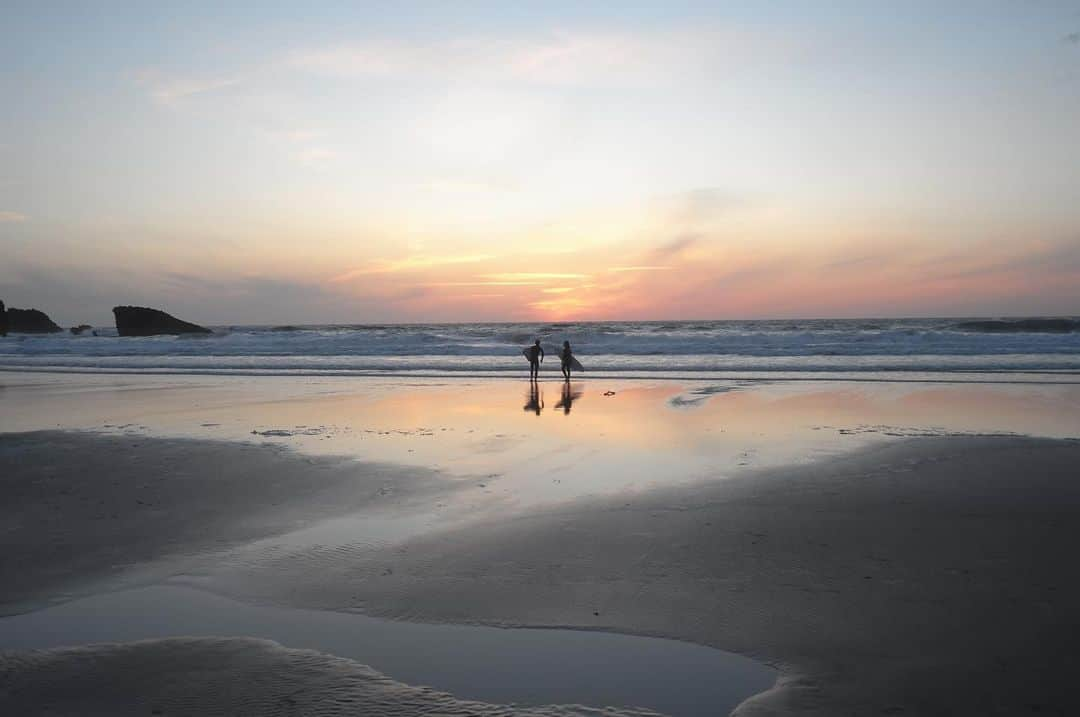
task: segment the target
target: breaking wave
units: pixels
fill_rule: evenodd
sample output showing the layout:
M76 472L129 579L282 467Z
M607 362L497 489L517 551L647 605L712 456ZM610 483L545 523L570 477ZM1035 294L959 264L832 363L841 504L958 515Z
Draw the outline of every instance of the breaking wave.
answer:
M556 351L566 339L589 371L616 373L787 372L944 372L1023 371L1080 372L1080 320L1069 317L1006 320L918 319L891 320L877 319L777 321L607 322L398 325L241 326L216 327L211 335L118 338L113 327L97 328L97 335L14 335L0 340L0 369L201 373L363 374L368 373L502 373L522 370L521 348L539 337L551 358L544 368L557 371Z

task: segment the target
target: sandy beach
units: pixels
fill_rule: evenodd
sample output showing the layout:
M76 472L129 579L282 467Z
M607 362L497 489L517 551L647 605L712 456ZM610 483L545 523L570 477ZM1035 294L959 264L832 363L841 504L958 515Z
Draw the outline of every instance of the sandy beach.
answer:
M0 514L0 717L408 717L1076 717L1080 615L1080 5L1074 2L430 2L181 3L12 1L0 3Z
M670 639L744 657L779 672L726 705L670 702L669 713L761 715L916 714L1070 714L1078 705L1068 681L1077 664L1067 638L1078 619L1080 576L1068 548L1078 541L1080 389L1077 385L601 382L575 384L568 412L560 382L541 383L545 410L534 413L526 385L506 380L326 379L88 376L4 373L0 422L4 547L0 560L1 711L14 714L414 714L421 711L468 714L627 714L650 705L587 701L608 696L584 689L564 699L482 693L403 679L411 660L379 665L256 633L65 642L80 618L48 617L62 606L104 622L109 602L150 588L182 603L186 590L289 614L355 614L407 624L548 628ZM662 689L657 704L684 689L649 663ZM19 633L15 622L37 615L42 621ZM80 612L80 599L106 602Z

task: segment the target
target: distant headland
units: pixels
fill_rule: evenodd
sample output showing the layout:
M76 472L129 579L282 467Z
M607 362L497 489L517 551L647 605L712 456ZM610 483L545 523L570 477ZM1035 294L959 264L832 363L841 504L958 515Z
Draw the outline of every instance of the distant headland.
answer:
M212 333L210 329L177 318L163 311L153 308L133 306L119 306L112 308L118 335L122 337L129 336L177 335L184 334L207 334ZM28 309L8 308L0 300L0 336L5 336L9 333L36 334L49 334L65 331L44 312L35 308ZM92 331L92 326L84 323L70 328L72 335L80 335Z

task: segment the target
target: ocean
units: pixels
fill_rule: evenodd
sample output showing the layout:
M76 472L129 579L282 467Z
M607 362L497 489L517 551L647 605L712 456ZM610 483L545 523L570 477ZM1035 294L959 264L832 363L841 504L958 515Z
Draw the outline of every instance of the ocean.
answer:
M265 375L526 375L527 364L520 351L539 337L548 356L542 372L558 376L557 350L567 339L590 377L776 378L827 377L897 380L941 377L952 380L997 373L1020 380L1080 380L1080 319L988 320L935 319L773 320L739 321L415 324L214 327L214 334L120 339L113 327L97 328L98 335L13 335L0 340L0 370L69 371Z

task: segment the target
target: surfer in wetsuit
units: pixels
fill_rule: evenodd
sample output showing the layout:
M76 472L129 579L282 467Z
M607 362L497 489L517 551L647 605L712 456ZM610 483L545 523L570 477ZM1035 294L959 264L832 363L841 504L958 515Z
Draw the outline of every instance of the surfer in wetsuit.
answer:
M564 341L562 349L560 353L561 365L562 372L566 381L569 381L571 376L571 362L573 358L570 345L568 341Z
M539 368L543 360L545 354L541 346L541 342L538 338L532 347L525 350L525 354L530 364L530 380L537 380Z

